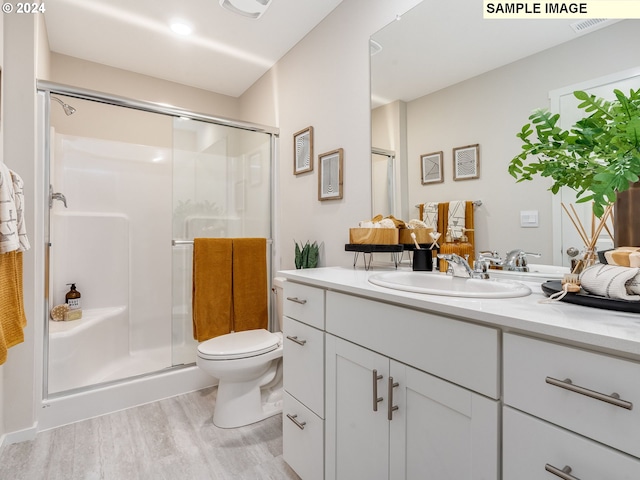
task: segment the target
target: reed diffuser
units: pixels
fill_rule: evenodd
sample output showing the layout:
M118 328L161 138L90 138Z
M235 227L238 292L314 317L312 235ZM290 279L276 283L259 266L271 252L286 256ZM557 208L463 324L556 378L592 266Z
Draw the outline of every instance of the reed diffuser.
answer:
M613 224L613 212L611 204L606 207L603 215L598 219L595 215L592 209L590 234L588 234L577 213L572 204L570 204L571 213L564 203L560 203L562 207L574 226L585 246L585 250L582 258L578 260L572 270L572 274L578 274L588 267L593 265L596 260L596 244L602 230L605 229L613 240L613 235L607 224L609 216Z

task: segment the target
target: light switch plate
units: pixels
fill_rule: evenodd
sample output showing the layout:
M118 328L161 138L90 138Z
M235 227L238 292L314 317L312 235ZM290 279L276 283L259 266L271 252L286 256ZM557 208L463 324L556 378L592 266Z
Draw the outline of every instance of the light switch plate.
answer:
M538 215L538 210L531 210L527 211L520 211L520 226L524 228L533 228L539 226Z

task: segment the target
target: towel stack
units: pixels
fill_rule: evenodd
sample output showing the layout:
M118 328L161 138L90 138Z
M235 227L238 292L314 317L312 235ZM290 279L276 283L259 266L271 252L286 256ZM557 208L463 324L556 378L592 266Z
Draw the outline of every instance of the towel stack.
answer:
M23 329L26 325L26 317L24 312L23 293L23 252L30 248L25 227L23 213L24 196L22 179L16 173L9 170L4 163L0 163L0 365L6 361L8 349L24 340Z

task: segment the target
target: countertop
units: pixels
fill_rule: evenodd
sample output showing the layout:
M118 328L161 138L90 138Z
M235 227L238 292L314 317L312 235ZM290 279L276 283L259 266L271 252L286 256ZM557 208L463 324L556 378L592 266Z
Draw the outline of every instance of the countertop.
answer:
M640 314L627 313L587 307L561 302L539 303L547 298L540 288L541 282L521 281L530 288L533 294L525 297L501 299L476 299L405 292L378 286L367 281L370 276L388 270L376 268L368 271L357 267L324 267L309 269L279 271L277 275L291 281L421 310L433 312L499 328L507 332L522 333L631 358L640 361Z

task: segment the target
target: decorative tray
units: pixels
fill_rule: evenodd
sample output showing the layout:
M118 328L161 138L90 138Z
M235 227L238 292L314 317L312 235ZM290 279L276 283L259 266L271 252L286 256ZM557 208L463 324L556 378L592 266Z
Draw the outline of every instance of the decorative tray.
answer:
M561 301L574 304L591 307L624 312L636 313L640 313L640 301L633 301L621 300L598 296L587 293L583 290L578 293L568 293L563 297ZM562 291L561 281L551 280L542 284L541 288L545 295L549 296L555 293Z

